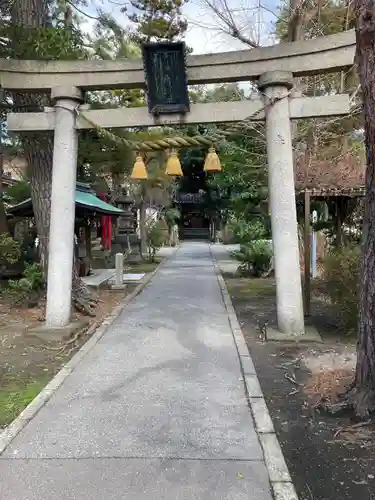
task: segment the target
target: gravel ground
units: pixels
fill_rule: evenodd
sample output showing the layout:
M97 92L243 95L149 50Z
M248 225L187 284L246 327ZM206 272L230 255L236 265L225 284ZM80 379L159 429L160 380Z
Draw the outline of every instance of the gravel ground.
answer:
M342 334L330 309L320 301L313 300L311 323L317 327L323 338L323 343L302 345L261 342L257 325L266 319L271 325L275 320L275 292L272 280L251 280L225 276L227 285L257 371L258 376L294 483L300 500L375 500L375 429L373 425L357 425L349 420L329 417L316 412L314 405L321 396L329 397L340 389L351 377L355 362L355 341Z

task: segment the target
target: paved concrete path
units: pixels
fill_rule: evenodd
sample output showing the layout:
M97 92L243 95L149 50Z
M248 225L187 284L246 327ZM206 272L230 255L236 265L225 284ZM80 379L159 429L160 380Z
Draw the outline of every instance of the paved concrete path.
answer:
M10 444L0 458L0 499L8 500L271 500L268 474L245 394L237 351L208 245L201 243L184 243L157 273L148 287L126 307L104 336L78 365L49 401Z

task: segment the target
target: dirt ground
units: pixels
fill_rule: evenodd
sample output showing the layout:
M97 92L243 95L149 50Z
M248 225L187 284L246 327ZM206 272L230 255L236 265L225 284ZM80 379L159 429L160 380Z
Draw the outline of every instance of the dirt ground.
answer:
M124 299L124 292L116 293L103 289L98 292L99 302L96 309L96 316L92 318L84 317L88 322L87 326L76 340L71 339L60 342L46 342L27 333L28 329L40 324L43 319L45 303L41 302L39 306L31 309L12 307L0 301L0 430L12 421L22 410L40 391L59 370L88 339L102 322L106 316L110 314L114 307ZM132 293L136 285L127 285L126 294ZM76 319L83 318L80 314L74 311L72 317Z
M235 277L227 275L225 279L258 374L259 379L294 483L300 500L375 500L375 426L371 423L357 423L345 418L333 418L319 412L316 407L321 398L332 399L352 378L356 360L355 349L355 340L340 329L338 318L330 306L319 297L313 297L311 315L308 322L317 328L323 339L322 344L287 344L271 342L264 342L259 327L266 322L270 325L276 324L276 308L275 285L273 280L257 280Z
M72 310L73 319L85 318L89 324L80 334L67 341L59 342L46 342L27 333L30 328L40 325L44 318L45 302L41 300L38 306L30 309L12 306L5 300L0 300L0 431L12 421L42 389L61 368L90 337L102 322L121 301L135 289L136 284L128 284L124 292L114 292L104 289L98 291L99 300L94 318L83 316ZM149 273L155 270L161 260L159 258L156 263L142 262L129 266L129 271Z
M134 290L137 284L128 284L124 292L112 292L107 289L101 289L97 292L99 300L96 309L96 316L92 318L83 315L72 309L72 319L85 319L88 323L87 327L81 332L70 339L60 342L47 342L27 333L29 329L39 325L44 321L45 302L41 300L37 307L31 308L12 307L8 301L0 299L0 431L12 421L42 389L74 354L92 335L102 322L121 301ZM158 258L155 262L141 262L127 266L128 272L143 273L149 273L155 270L162 259Z

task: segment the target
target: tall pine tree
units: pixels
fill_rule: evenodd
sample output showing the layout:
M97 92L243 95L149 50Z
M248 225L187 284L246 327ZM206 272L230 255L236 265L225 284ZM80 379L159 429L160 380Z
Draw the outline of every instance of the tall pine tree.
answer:
M127 18L135 24L135 30L133 34L134 40L139 43L144 42L169 41L173 41L181 39L184 35L187 29L187 22L182 13L182 8L186 0L131 0L131 7L126 9Z
M57 15L59 11L55 3L44 0L14 0L7 4L10 22L2 26L1 34L6 42L4 49L8 55L14 59L56 60L67 59L77 59L86 57L80 32L73 24L73 18L70 6L66 3L61 18ZM42 267L46 276L48 263L50 212L52 176L53 142L53 136L47 132L22 133L20 138L24 155L28 163L30 171L31 194L36 225L40 243L40 254ZM46 93L12 93L9 97L16 109L38 111L51 104L50 95ZM92 314L91 308L93 304L90 293L76 273L73 265L73 303L88 314Z

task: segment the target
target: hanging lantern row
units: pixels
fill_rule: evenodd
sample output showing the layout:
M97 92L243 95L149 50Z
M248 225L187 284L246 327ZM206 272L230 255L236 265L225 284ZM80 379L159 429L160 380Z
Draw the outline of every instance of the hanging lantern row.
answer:
M177 151L173 150L169 155L167 160L165 173L169 176L174 177L179 177L183 176L183 173ZM222 170L219 158L214 148L210 147L206 156L203 170L206 172L218 172ZM131 174L131 179L136 180L144 180L148 179L148 172L142 156L138 154Z

